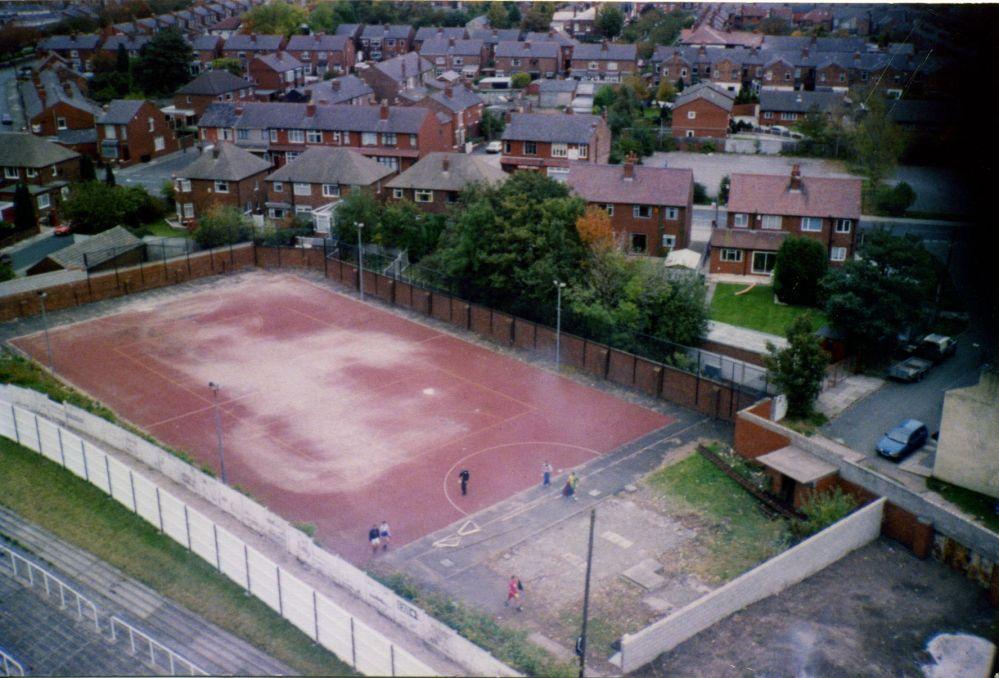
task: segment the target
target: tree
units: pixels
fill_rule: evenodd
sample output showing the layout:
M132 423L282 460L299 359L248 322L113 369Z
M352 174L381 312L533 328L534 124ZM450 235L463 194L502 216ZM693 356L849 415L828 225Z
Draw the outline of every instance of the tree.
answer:
M14 279L16 276L12 263L8 261L0 261L0 282Z
M117 225L133 227L156 220L161 217L165 210L165 204L160 200L150 195L141 186L129 187L115 186L95 181L74 184L69 195L62 203L62 216L74 225L75 231L85 234L95 234Z
M88 155L84 155L81 157L80 170L80 182L87 182L96 180L96 172L93 161L91 159Z
M875 191L875 196L874 200L876 209L879 213L886 213L892 216L904 216L916 199L916 193L909 184L903 181L891 188L881 185Z
M618 8L611 4L605 4L596 15L595 27L599 35L610 40L620 34L624 23L624 16Z
M811 414L813 405L820 392L822 381L828 361L828 354L822 349L819 337L815 334L810 317L806 314L795 317L787 330L786 335L788 342L788 347L779 349L771 342L767 342L768 355L763 358L771 381L781 389L787 398L789 416L796 418L806 417Z
M366 243L371 241L381 219L382 207L370 191L359 190L350 192L347 197L343 199L337 210L336 227L336 235L340 241L352 247L358 242L357 223L364 224L361 236Z
M787 21L781 18L771 16L760 22L759 28L759 32L768 35L787 35L790 31L790 27Z
M428 213L422 210L410 201L401 201L385 205L375 229L375 240L383 245L407 251L410 261L419 261L429 254L436 248L446 220L445 215Z
M536 5L532 5L522 17L521 23L521 27L524 31L535 32L545 32L548 30L551 16Z
M729 175L725 175L720 182L717 196L719 205L727 205L730 191L731 180Z
M128 76L130 67L130 61L128 53L124 43L122 42L118 44L116 53L115 66L115 72Z
M257 6L242 15L243 31L249 33L272 34L280 34L289 36L298 31L301 26L308 23L309 18L304 9L280 0Z
M189 81L191 77L189 68L193 55L191 46L178 31L170 29L156 33L143 49L133 73L134 82L147 96L156 97L172 95L176 90ZM258 9L272 5L261 5Z
M938 281L938 264L918 239L912 236L895 236L886 231L877 230L867 233L857 257L836 268L831 268L820 283L821 294L831 326L845 337L862 359L875 362L889 353L897 343L899 333L922 326L928 316Z
M26 47L37 43L41 36L38 30L30 28L7 24L0 31L0 57L7 58L17 54Z
M225 57L212 60L212 66L213 70L225 70L237 76L244 76L244 70L242 62L236 58L226 57Z
M23 182L19 182L15 188L14 199L14 226L17 231L23 231L34 230L37 225L37 216L34 199L31 195L27 185Z
M694 182L693 201L696 204L709 204L710 200L708 198L706 186L699 182Z
M313 32L334 33L341 23L356 23L356 15L353 4L346 0L339 0L335 2L320 2L313 10L309 17L309 25Z
M868 109L850 137L854 160L870 183L871 187L876 190L880 183L892 173L905 147L905 138L900 128L892 122L886 110L884 102L878 95L869 97Z
M510 17L508 11L502 2L494 0L489 6L486 16L487 22L490 28L497 29L504 29L510 27Z
M110 163L105 165L105 174L104 183L108 186L112 187L116 185L116 179L114 174L113 169Z
M610 218L605 210L595 205L589 205L582 216L576 221L576 229L583 244L592 250L600 250L611 249L615 247L615 237Z
M662 78L656 92L656 100L662 102L671 102L675 99L677 92L675 86L666 78Z
M828 255L825 245L817 240L805 237L788 237L781 245L777 253L773 275L773 288L775 294L781 302L789 304L813 306L818 303L819 283L825 274L828 267Z
M502 114L496 113L485 108L480 121L480 129L484 137L488 140L494 140L500 137L505 127L505 120Z
M602 85L596 92L593 99L593 110L598 113L608 108L616 101L617 95L613 87L609 85Z
M531 81L530 75L526 73L520 72L512 75L511 84L515 89L521 89L528 86Z
M194 239L202 248L212 248L246 241L252 238L254 230L252 220L237 207L217 204L209 208L208 212L202 216L194 233Z

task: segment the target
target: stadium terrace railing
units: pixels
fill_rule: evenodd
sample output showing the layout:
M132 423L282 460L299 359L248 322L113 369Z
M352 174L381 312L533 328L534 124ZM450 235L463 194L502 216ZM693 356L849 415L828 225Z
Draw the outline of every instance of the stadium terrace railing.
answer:
M38 578L42 581L47 597L52 597L53 585L58 593L60 602L60 608L75 607L79 619L90 619L94 622L96 631L100 633L101 629L96 605L89 599L41 567L30 561L6 547L0 545L0 550L7 554L14 577L23 581L26 578L30 586L34 588Z
M5 676L24 676L25 674L23 666L0 647L0 668L2 668L3 674Z
M133 655L137 654L138 647L144 643L149 650L149 664L156 667L163 666L157 661L158 657L165 657L167 665L171 676L180 675L177 671L178 666L186 666L186 675L210 675L186 658L159 643L146 634L116 616L111 616L110 621L110 633L112 642L117 640L119 627L127 632L130 644L130 650ZM138 637L139 646L135 642Z

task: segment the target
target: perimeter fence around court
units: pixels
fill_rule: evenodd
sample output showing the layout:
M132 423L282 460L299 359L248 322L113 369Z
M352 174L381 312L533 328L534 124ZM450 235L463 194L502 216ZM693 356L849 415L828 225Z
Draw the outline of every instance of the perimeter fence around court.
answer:
M684 346L646 335L635 335L624 338L624 346L615 346L588 338L577 332L584 324L563 309L560 359L562 363L623 386L639 389L649 395L686 406L717 418L733 421L738 411L773 391L765 369L756 365L693 347ZM415 311L473 332L500 344L533 351L550 358L555 358L556 330L548 324L515 316L462 298L460 281L425 266L411 265L400 271L390 263L392 258L365 246L363 257L358 257L357 245L327 240L322 245L302 248L256 246L256 264L263 268L303 268L322 272L324 276L356 289L362 286L365 294L390 304ZM363 259L363 277L358 274L359 259Z

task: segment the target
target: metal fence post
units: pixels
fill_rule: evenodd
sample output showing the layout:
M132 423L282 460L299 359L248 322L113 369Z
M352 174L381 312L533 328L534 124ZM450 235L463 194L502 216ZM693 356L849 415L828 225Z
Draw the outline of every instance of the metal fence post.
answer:
M395 659L394 644L390 644L390 658L391 676L396 676L395 667Z
M110 468L109 456L105 452L105 464L107 477L108 489L109 495L114 498L112 481L111 477Z
M36 432L36 437L38 448L38 452L44 456L42 445L42 441L40 433L39 419L37 415L33 414Z
M281 572L280 568L277 564L275 567L276 571L277 585L278 595L279 609L279 613L282 617L284 616L283 611L282 587L281 584Z
M66 461L63 443L62 436L62 428L57 426L57 434L59 445L62 465L65 469L66 466Z
M246 579L246 586L247 594L251 594L251 584L249 564L248 553L248 547L244 542L244 560Z

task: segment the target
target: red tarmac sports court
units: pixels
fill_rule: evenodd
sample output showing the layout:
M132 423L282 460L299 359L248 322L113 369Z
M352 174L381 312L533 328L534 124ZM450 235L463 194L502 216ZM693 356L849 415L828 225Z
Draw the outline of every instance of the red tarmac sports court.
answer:
M56 373L166 444L189 452L200 462L219 469L210 380L219 383L227 477L290 521L314 523L321 543L357 564L370 557L366 530L383 519L389 520L396 545L412 541L540 482L542 461L549 460L557 470L577 466L671 422L668 417L370 305L294 275L256 272L216 281L207 289L180 293L168 300L136 301L115 314L50 331ZM43 334L37 333L12 342L44 364L46 352ZM470 471L469 495L462 498L457 475L463 467Z

